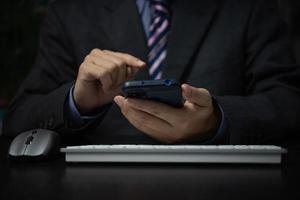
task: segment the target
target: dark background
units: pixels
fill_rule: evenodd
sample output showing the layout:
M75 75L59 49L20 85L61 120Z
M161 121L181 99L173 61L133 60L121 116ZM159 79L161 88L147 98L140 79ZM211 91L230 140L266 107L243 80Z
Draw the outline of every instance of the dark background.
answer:
M40 26L46 13L46 6L50 0L0 0L0 60L1 58L0 67L0 131L1 129L1 119L3 118L9 102L12 98L17 89L33 64L38 43L38 35ZM300 64L300 0L277 0L279 3L281 11L281 16L288 25L290 32L291 44L298 62Z

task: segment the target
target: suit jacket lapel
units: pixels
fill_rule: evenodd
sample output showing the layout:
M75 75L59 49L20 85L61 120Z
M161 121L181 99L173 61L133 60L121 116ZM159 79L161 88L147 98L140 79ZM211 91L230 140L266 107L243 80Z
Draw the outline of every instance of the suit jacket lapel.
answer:
M112 50L119 51L133 55L141 59L146 62L147 60L147 53L148 49L147 46L146 37L136 4L134 0L112 0L109 5L107 5L109 11L107 15L105 20L101 20L101 25L107 32L107 34L110 38L114 49L110 49ZM139 71L135 79L149 79L148 68L143 68L145 69Z
M203 0L197 1L192 0L188 1L178 0L174 1L172 7L173 12L172 21L171 31L168 42L168 52L165 64L166 63L163 75L163 78L172 78L181 79L183 74L187 68L190 68L193 64L193 57L200 47L202 42L205 38L205 36L208 31L216 13L218 7L218 3L214 0Z

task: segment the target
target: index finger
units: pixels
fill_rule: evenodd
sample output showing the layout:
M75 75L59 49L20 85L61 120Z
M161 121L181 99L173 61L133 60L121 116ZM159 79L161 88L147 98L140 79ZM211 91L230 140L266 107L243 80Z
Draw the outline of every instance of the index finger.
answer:
M144 62L138 58L135 57L129 54L117 52L110 51L108 50L104 50L104 52L114 55L120 58L125 61L126 64L133 67L142 68L146 65L145 62Z

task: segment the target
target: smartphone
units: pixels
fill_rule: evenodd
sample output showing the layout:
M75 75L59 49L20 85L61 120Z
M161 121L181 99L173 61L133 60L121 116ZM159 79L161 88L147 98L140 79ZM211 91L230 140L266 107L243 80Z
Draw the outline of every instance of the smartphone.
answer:
M162 80L143 80L131 81L125 82L125 83L122 89L123 93L123 95L127 98L137 98L151 100L161 102L177 108L183 107L183 103L184 103L182 95L181 85L177 80L169 79L166 79Z

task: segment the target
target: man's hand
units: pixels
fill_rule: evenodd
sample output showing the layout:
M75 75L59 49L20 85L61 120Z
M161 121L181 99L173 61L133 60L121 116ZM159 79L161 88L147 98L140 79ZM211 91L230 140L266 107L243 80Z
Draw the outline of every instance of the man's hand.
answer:
M123 114L129 121L135 127L151 137L156 139L164 143L175 143L196 140L203 140L212 138L218 123L218 115L214 108L212 99L210 94L206 89L196 88L190 86L184 83L182 86L183 95L186 100L183 108L174 108L164 104L152 101L133 99L126 99L121 96L116 96L114 100L120 108Z
M75 85L74 92L74 99L80 113L83 114L89 113L95 109L100 107L111 102L115 96L121 93L121 87L123 83L133 78L136 73L140 69L145 66L145 63L131 55L104 50L95 49L88 55L87 55L83 63L81 64Z

